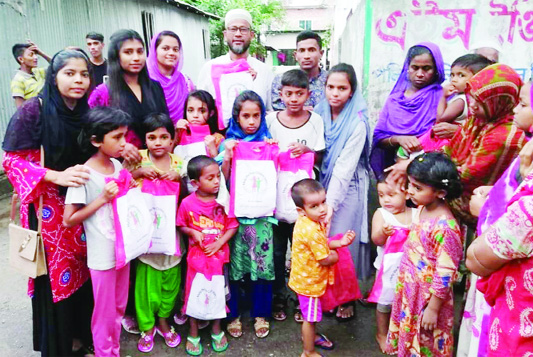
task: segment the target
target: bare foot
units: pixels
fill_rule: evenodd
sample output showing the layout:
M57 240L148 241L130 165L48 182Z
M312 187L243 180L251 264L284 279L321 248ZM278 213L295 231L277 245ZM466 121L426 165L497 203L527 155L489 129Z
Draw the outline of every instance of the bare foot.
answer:
M336 316L342 319L346 319L350 318L354 316L354 309L353 304L349 304L351 305L342 305L338 308Z
M379 335L377 334L375 337L378 344L382 353L385 353L387 344L386 342L387 340L387 336Z
M310 352L306 352L304 351L301 356L302 357L322 357L322 355L315 351Z

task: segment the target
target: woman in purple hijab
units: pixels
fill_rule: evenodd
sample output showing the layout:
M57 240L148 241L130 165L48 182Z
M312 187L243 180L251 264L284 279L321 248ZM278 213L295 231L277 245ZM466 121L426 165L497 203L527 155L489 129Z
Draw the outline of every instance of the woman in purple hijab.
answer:
M442 92L441 84L445 79L443 58L437 45L429 42L424 42L410 48L407 54L402 71L383 108L374 131L371 159L371 165L377 178L381 178L384 169L394 164L397 149L400 145L409 153L415 152L421 149L418 138L429 130L435 122L437 114L437 109Z
M194 89L193 82L181 72L183 65L183 50L181 41L178 35L171 31L162 31L154 36L151 41L149 54L147 60L147 67L149 75L151 79L159 82L163 89L170 116L174 124L183 117L185 102L189 93Z

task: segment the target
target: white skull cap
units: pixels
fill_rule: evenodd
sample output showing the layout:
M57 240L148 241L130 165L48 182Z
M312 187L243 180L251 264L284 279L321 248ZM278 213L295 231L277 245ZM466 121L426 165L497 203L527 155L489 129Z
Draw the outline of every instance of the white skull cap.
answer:
M225 17L225 27L228 27L233 21L238 20L244 20L248 22L251 27L252 25L252 19L251 14L247 11L243 9L234 9L229 11L228 11Z

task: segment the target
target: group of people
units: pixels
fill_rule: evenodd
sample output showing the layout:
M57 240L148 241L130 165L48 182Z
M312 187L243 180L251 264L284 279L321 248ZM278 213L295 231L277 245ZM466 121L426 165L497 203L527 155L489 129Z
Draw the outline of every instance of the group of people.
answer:
M42 230L48 274L29 280L29 294L32 298L34 349L50 356L90 355L119 356L121 328L140 335L137 348L143 353L152 351L158 333L168 347L177 347L182 340L170 322L190 325L184 348L189 355L201 355L204 349L198 330L211 325L211 348L218 353L226 350L229 344L219 316L227 317L226 332L235 339L242 335L242 303L248 299L255 334L259 339L269 336L271 318L280 322L288 318L289 287L297 295L294 319L302 324L303 356L319 356L314 347L330 350L335 345L327 336L316 332L316 323L322 320L324 299L334 286L353 279L351 299L340 299L325 312L344 322L355 316L355 300L362 298L356 280L372 276L371 241L378 246L376 282L366 302L376 302L377 341L382 352L401 355L452 356L454 347L454 284L463 276L470 282L457 352L465 356L533 353L530 319L531 285L531 201L533 146L526 143L533 126L531 83L524 83L513 69L478 54L467 54L453 61L449 84L445 85L444 65L438 45L423 42L408 50L401 74L385 104L372 135L367 116L367 108L353 66L341 62L327 71L320 68L322 45L319 35L308 30L298 34L295 55L300 67L275 77L266 65L249 55L253 20L248 12L237 8L226 13L224 37L230 52L205 63L196 84L181 71L184 54L179 35L165 30L152 37L148 54L141 36L133 30L119 30L110 37L107 59L103 57L104 37L92 32L86 36L90 57L80 48L67 47L50 58L33 43L15 45L12 52L20 67L11 85L17 109L8 126L3 144L5 172L21 200L21 220L25 226L36 229L39 197L43 197ZM145 254L119 268L116 262L116 241L112 204L119 192L117 180L127 174L140 186L152 181L178 182L175 241L188 248L175 255ZM295 208L297 217L235 215L223 196L233 192L239 166L236 157L247 143L257 143L297 160L312 156L310 176L295 182L286 198ZM252 85L235 97L230 117L221 119L220 91L212 77L214 67L245 61ZM197 275L221 278L227 295L211 321L202 320L189 303ZM368 227L368 192L372 171L376 178L380 207ZM205 153L186 154L179 148L200 129ZM285 276L288 242L292 250L289 281ZM335 269L347 250L349 270ZM47 70L37 68L37 54L50 62ZM460 268L463 258L469 271Z

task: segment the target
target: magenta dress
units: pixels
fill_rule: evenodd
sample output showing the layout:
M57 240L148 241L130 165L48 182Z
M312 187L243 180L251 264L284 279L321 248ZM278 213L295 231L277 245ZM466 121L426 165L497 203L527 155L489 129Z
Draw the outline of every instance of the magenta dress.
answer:
M460 228L456 220L445 216L422 221L415 220L404 248L404 255L401 261L395 299L393 303L387 343L387 353L403 356L453 356L453 324L454 316L452 283L457 279L457 269L463 253ZM437 327L432 331L422 330L421 325L423 312L433 294L444 300L438 315Z

